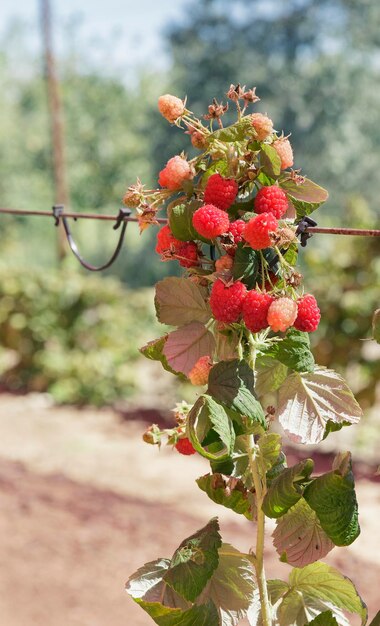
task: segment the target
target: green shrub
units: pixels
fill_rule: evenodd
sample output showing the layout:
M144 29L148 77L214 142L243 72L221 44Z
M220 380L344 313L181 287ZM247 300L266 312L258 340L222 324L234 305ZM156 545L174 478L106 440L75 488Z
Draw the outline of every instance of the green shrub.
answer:
M95 404L99 406L113 403L130 395L135 385L134 363L138 357L138 347L143 344L156 322L148 290L128 291L115 279L78 274L70 271L55 272L0 269L0 383L8 389L15 391L49 391L57 403Z

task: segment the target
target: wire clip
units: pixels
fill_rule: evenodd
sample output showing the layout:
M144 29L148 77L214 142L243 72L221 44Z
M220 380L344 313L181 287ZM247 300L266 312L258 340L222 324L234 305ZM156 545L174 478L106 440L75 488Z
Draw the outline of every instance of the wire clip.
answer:
M296 233L297 237L299 234L300 236L301 247L305 247L309 238L312 237L312 233L307 232L307 228L310 226L317 226L317 222L308 216L304 216L297 226Z

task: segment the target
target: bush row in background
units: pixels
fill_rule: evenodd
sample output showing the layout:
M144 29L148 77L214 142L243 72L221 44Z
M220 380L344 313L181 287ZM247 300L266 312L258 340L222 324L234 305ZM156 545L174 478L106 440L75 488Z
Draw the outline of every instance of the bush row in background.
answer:
M148 290L127 291L118 280L63 271L52 272L0 269L0 381L3 387L13 391L48 391L57 403L67 403L100 405L111 404L130 395L136 385L135 362L139 356L138 347L142 345L156 322L151 303L152 297Z

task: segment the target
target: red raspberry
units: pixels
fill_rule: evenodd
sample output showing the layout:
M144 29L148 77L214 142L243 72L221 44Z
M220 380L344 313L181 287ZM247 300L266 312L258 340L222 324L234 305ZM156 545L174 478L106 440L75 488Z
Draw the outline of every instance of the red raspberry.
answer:
M233 179L227 179L222 177L218 172L209 177L205 188L204 199L206 204L211 204L223 210L227 210L233 203L238 192L238 183Z
M255 113L251 115L251 123L255 131L255 138L259 141L264 141L267 137L273 133L273 123L271 119L265 115L260 113Z
M232 239L234 244L237 244L243 241L243 234L246 224L245 220L239 219L231 223L228 232Z
M260 189L257 194L254 201L254 211L259 214L266 213L272 213L279 220L286 212L288 208L288 199L285 192L281 188L276 185L265 186Z
M177 97L169 94L166 94L159 97L158 102L158 108L160 112L169 122L174 123L177 119L183 115L185 108L183 101Z
M191 455L196 453L196 451L193 446L191 442L188 438L185 437L178 440L175 446L178 452L184 455Z
M246 286L238 280L230 285L226 285L220 278L214 284L211 291L210 304L212 312L216 320L229 324L238 321L242 311L243 302L247 292Z
M284 137L282 137L274 141L272 145L275 149L280 157L281 161L281 169L286 169L293 166L294 159L293 158L293 152L292 147L288 139Z
M263 213L254 217L246 224L243 235L245 239L253 249L258 250L273 246L269 234L269 233L277 231L278 225L277 218L271 213Z
M195 211L192 220L193 225L196 231L203 237L207 239L212 239L228 231L229 225L229 218L226 212L219 209L211 204L206 204Z
M212 363L209 356L200 357L188 375L190 382L194 385L206 385L208 381L209 375L210 370L212 366Z
M310 294L308 294L297 300L298 312L296 319L293 326L298 330L306 332L314 332L318 327L321 315L317 302L314 296Z
M190 241L188 242L181 242L181 245L178 246L175 252L175 257L179 260L179 264L183 267L188 268L196 266L199 264L198 257L198 248L195 242Z
M247 294L244 300L243 307L243 319L248 329L255 333L260 331L268 327L267 316L270 305L273 301L273 297L269 294L264 292L259 292L255 290L251 290Z
M193 173L190 164L183 158L177 155L169 159L164 169L160 172L158 181L161 186L172 190L176 190L180 189L184 181L193 178Z
M280 331L284 332L291 326L292 326L297 316L297 303L289 298L285 297L281 297L273 301L269 308L267 318L268 324L274 332Z
M176 249L184 243L174 237L168 225L165 225L158 231L157 236L157 243L155 249L158 254L163 254L168 251L175 252Z

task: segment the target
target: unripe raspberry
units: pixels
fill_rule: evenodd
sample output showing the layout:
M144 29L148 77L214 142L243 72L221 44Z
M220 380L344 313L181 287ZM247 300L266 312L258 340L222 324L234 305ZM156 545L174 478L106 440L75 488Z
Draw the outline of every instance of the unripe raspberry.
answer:
M276 185L269 186L265 186L260 189L257 194L254 201L254 211L259 214L266 213L272 213L279 220L286 212L288 208L288 199L286 194L283 189Z
M223 271L232 269L233 264L234 262L232 257L228 254L221 256L220 258L215 261L215 268L217 272L223 272Z
M185 106L182 100L175 96L168 94L166 94L159 97L158 102L158 108L162 116L166 118L169 122L174 123L178 118L182 116L185 110Z
M157 241L156 245L155 250L158 254L163 254L168 251L175 252L177 248L184 243L174 237L168 225L165 225L158 231L157 236Z
M293 156L293 151L290 143L287 138L282 137L273 142L272 146L273 146L280 157L281 161L281 169L286 169L293 166L294 161Z
M270 294L263 292L259 292L255 290L251 290L247 294L244 300L243 307L243 319L247 328L252 332L256 333L268 327L267 317L269 308L274 299Z
M243 219L238 219L233 222L230 223L230 226L228 232L232 239L234 244L238 245L237 244L243 241L243 234L245 229L246 223Z
M305 332L314 332L318 327L321 315L317 302L314 296L310 294L308 294L297 300L298 310L297 316L294 325L295 329Z
M193 267L199 265L198 254L198 248L195 242L190 241L188 242L181 242L179 246L176 248L175 255L179 262L182 267L188 268Z
M246 286L238 280L230 285L226 285L220 278L214 284L211 291L210 304L212 312L216 320L229 324L239 320L242 310L243 302L247 292Z
M191 455L196 453L196 451L193 446L191 442L188 438L184 437L184 438L179 439L175 445L175 447L179 453L183 454L184 455Z
M297 303L289 298L285 297L281 297L273 301L269 308L267 318L268 324L274 332L279 332L277 331L285 332L288 328L292 326L297 316Z
M170 158L164 169L159 173L159 184L163 187L173 190L180 189L184 181L193 178L193 173L191 167L187 160L178 155Z
M270 233L275 232L279 226L277 220L272 213L263 213L254 217L246 224L243 235L244 238L254 250L258 250L273 246L270 236Z
M207 384L209 376L209 373L212 367L212 364L209 356L200 357L190 372L188 376L190 382L194 385L198 385L202 386Z
M259 141L263 141L269 137L273 132L273 123L271 119L265 115L260 113L255 113L251 115L251 123L255 131L255 138Z
M227 232L230 224L228 214L211 204L207 204L196 210L193 215L192 222L195 229L201 236L207 239L212 239Z
M201 132L197 130L192 130L190 133L192 146L196 148L196 149L203 150L207 147L207 136Z
M212 204L222 210L227 210L233 203L238 192L238 183L233 179L229 179L222 177L218 172L209 177L205 188L204 199L206 204Z

